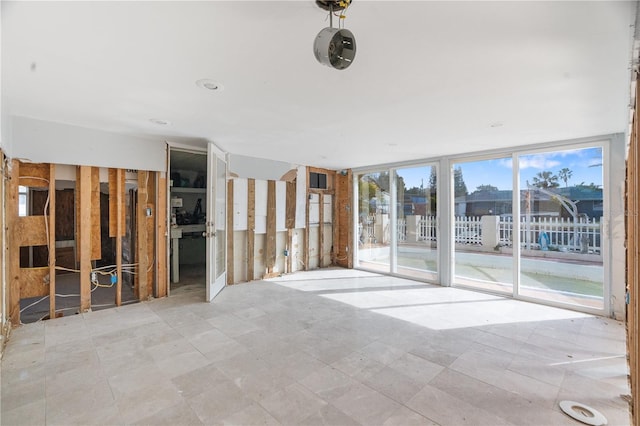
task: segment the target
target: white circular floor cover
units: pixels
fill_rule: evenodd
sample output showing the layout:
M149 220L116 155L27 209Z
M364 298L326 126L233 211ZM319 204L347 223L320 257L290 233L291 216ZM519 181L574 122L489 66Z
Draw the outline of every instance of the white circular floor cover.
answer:
M558 403L563 412L576 420L591 426L602 426L608 424L605 416L596 410L583 404L573 401L565 400Z

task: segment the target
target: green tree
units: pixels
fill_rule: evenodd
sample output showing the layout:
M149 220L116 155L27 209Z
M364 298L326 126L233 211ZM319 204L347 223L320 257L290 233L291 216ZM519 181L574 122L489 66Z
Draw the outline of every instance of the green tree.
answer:
M532 178L533 182L533 186L540 188L548 189L552 188L556 188L560 186L558 182L559 179L558 176L549 171L543 171L538 173Z
M563 181L565 183L565 187L569 186L568 185L568 180L572 177L572 173L573 173L570 169L565 167L558 171L558 175L559 179Z
M464 196L468 195L468 192L466 184L464 180L462 172L462 168L459 166L454 168L454 191L455 197Z

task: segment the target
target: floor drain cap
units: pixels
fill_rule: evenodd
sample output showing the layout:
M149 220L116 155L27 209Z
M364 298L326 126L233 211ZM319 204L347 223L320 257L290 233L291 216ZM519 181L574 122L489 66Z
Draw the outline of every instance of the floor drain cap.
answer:
M602 426L607 424L607 420L603 414L596 410L583 404L574 401L564 400L559 403L561 410L566 414L576 420L588 425L595 426Z

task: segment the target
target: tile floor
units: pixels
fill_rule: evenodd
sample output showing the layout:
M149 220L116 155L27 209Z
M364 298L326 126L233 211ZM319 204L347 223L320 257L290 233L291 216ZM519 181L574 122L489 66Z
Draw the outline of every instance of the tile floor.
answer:
M1 424L6 425L133 424L346 425L580 425L559 411L558 401L566 399L582 402L604 413L610 425L629 424L628 407L621 395L628 394L623 324L612 320L456 289L431 286L402 279L349 270L315 271L226 288L212 304L205 303L203 286L182 286L169 298L26 325L14 330L5 352L1 369Z

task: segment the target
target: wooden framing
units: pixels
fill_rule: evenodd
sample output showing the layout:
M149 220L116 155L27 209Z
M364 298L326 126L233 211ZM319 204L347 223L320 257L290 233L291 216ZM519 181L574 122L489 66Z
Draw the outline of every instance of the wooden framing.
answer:
M76 243L78 248L80 263L80 311L85 312L91 309L91 260L92 250L91 246L92 242L91 236L92 222L91 205L92 199L92 168L87 166L78 166L78 173L79 178L76 184L77 188L78 199L75 203L79 206L78 223L78 229L77 233L79 237Z
M276 260L276 183L273 179L268 181L267 200L267 213L266 236L266 248L265 255L266 274L267 278L273 274Z
M9 297L8 316L12 324L17 325L20 323L20 252L19 236L15 229L15 225L18 219L18 202L20 162L16 160L11 160L11 177L9 181L7 199L7 226L9 230L8 240L9 240L8 249L10 249L8 254L9 264Z
M248 197L247 220L247 281L251 281L255 279L255 235L255 179L248 179Z
M102 249L101 240L101 232L100 189L100 169L97 167L91 167L91 199L90 203L91 225L90 229L91 249L91 260L98 260L102 257L101 253Z
M49 187L48 220L49 218L48 229L49 233L48 238L48 250L49 256L48 260L49 286L49 318L52 319L56 317L55 313L56 299L56 207L56 194L55 175L56 169L54 164L49 164L49 174L48 178L49 182Z
M286 209L285 226L287 229L287 246L286 244L287 255L285 263L285 272L289 273L293 272L293 233L295 228L296 214L296 200L297 182L295 178L294 180L286 182Z
M306 201L305 216L304 240L303 249L303 265L305 271L309 270L310 246L310 199L311 195L308 189L307 191Z
M640 309L640 290L639 286L640 266L640 246L638 242L640 235L638 214L640 213L640 180L638 174L638 167L640 163L640 151L638 145L638 140L640 133L640 125L638 113L638 104L640 93L640 78L636 85L636 105L634 113L626 171L626 258L627 269L626 274L628 300L627 309L627 341L631 396L630 407L632 423L636 425L640 423L640 335L640 323L639 319Z
M137 243L136 263L138 264L136 286L136 296L142 301L149 299L148 282L148 270L149 266L148 251L148 232L147 219L148 187L149 172L145 171L138 171L137 211L136 229Z
M339 266L349 268L353 268L353 248L351 247L353 243L353 212L352 208L353 188L352 170L347 170L345 174L340 173L336 174L335 202L333 206L334 216L335 220L334 225L334 250L333 263Z
M324 268L324 224L325 220L324 215L324 193L319 193L319 221L318 240L318 244L319 260L318 262L319 268Z
M229 179L227 183L227 219L226 230L227 234L226 238L227 262L227 285L234 284L235 279L234 274L234 213L233 215L234 207L234 183L233 179Z
M156 247L156 252L155 256L157 264L157 284L156 297L165 297L168 293L168 233L167 224L168 220L167 213L168 202L167 185L167 178L165 172L157 174L157 194L156 225L157 228L155 233L157 242Z
M115 302L116 306L121 306L122 278L122 237L126 235L125 226L126 222L124 197L125 195L125 174L123 169L109 169L109 233L110 237L115 238L116 258L116 289Z

